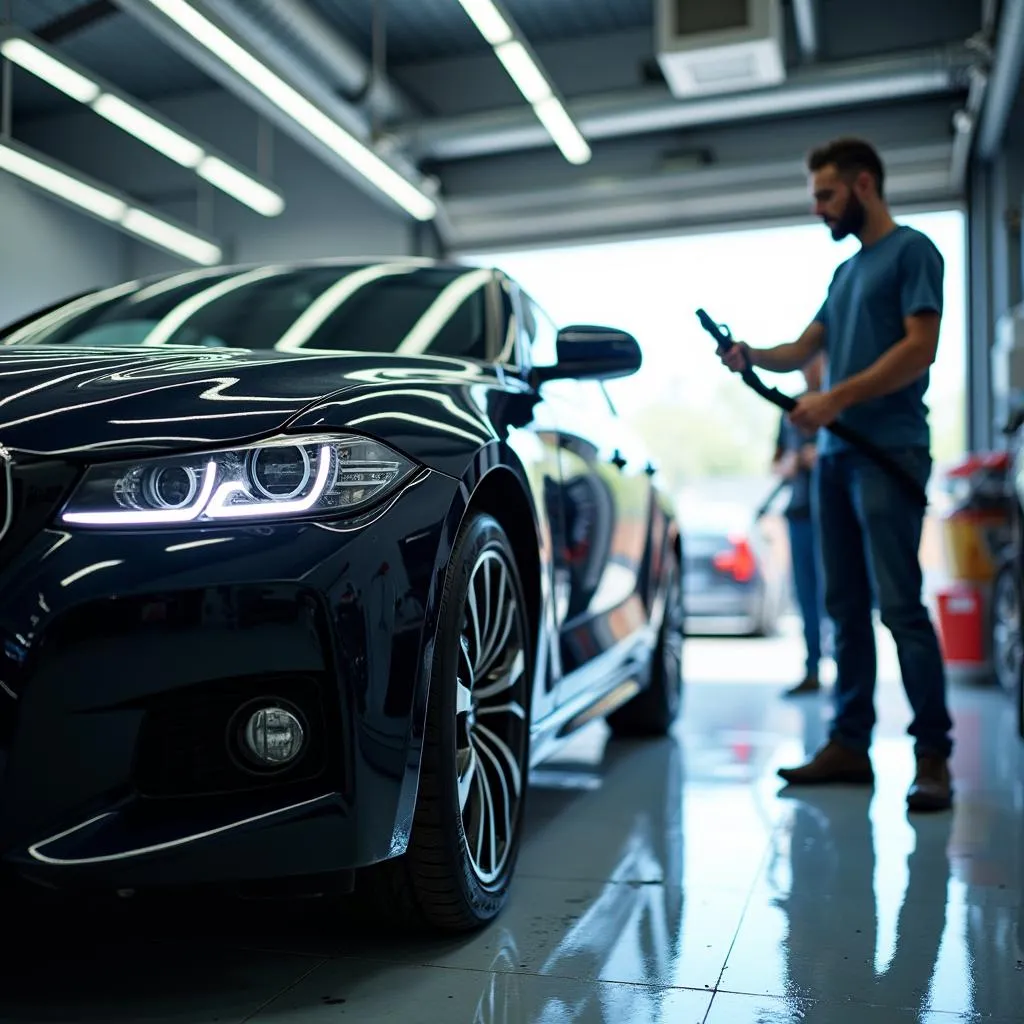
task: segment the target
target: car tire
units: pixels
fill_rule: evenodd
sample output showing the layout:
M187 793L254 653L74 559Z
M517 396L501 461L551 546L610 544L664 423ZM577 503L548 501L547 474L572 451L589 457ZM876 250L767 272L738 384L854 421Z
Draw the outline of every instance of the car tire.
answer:
M383 896L402 924L456 932L475 930L493 920L505 906L519 851L529 765L529 701L533 672L533 647L524 591L509 538L492 515L471 513L459 532L445 578L431 675L417 802L408 849L402 857L380 864L375 886L365 893L367 910Z
M997 573L993 582L990 615L990 634L992 665L995 681L1006 694L1016 700L1021 670L1022 648L1021 610L1022 606L1020 585L1015 568L1015 563L1011 561L1003 565Z
M666 735L678 717L682 702L682 652L684 632L683 598L678 558L673 551L668 557L666 565L666 598L663 616L651 661L651 676L649 685L634 698L608 716L607 721L614 735L624 737Z

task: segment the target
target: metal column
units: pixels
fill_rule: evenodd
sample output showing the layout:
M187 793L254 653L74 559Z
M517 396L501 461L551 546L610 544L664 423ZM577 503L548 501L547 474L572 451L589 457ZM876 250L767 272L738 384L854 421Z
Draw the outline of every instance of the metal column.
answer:
M992 216L991 171L989 166L974 160L969 178L968 197L967 264L968 270L967 322L968 326L967 349L967 446L971 451L992 447L994 439L992 416L991 367L990 357L994 334L993 297L991 266L991 232Z

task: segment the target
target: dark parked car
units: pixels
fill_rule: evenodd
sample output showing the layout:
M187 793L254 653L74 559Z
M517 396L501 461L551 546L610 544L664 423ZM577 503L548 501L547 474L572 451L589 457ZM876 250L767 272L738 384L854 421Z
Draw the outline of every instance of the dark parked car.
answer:
M424 261L334 261L183 272L80 295L0 331L0 430L4 515L0 548L0 860L17 875L53 887L120 889L179 884L326 886L379 900L405 917L456 930L478 926L502 910L517 860L529 769L552 754L575 729L604 716L617 734L663 734L677 716L681 698L681 546L675 515L642 451L627 443L601 380L634 374L642 360L636 340L621 331L589 326L557 328L535 302L500 272Z

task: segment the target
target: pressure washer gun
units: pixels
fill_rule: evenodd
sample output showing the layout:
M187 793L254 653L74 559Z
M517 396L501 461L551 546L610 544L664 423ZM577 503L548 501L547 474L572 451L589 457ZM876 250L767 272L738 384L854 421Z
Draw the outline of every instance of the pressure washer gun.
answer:
M869 457L896 477L922 507L927 507L928 501L924 488L897 462L885 451L855 431L838 422L834 422L825 426L828 431ZM762 382L748 361L740 375L745 384L762 397L788 413L796 407L798 400ZM713 320L702 307L695 312L703 328L716 340L719 351L726 352L734 345L735 341L728 327Z

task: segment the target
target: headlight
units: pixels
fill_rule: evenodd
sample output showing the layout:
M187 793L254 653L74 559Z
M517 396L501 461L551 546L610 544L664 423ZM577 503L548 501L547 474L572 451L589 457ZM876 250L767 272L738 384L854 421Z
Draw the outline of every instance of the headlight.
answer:
M245 448L95 466L90 468L60 516L63 523L100 526L135 525L165 525L273 518L335 512L341 514L360 510L412 473L415 464L381 443L357 437L282 437Z

